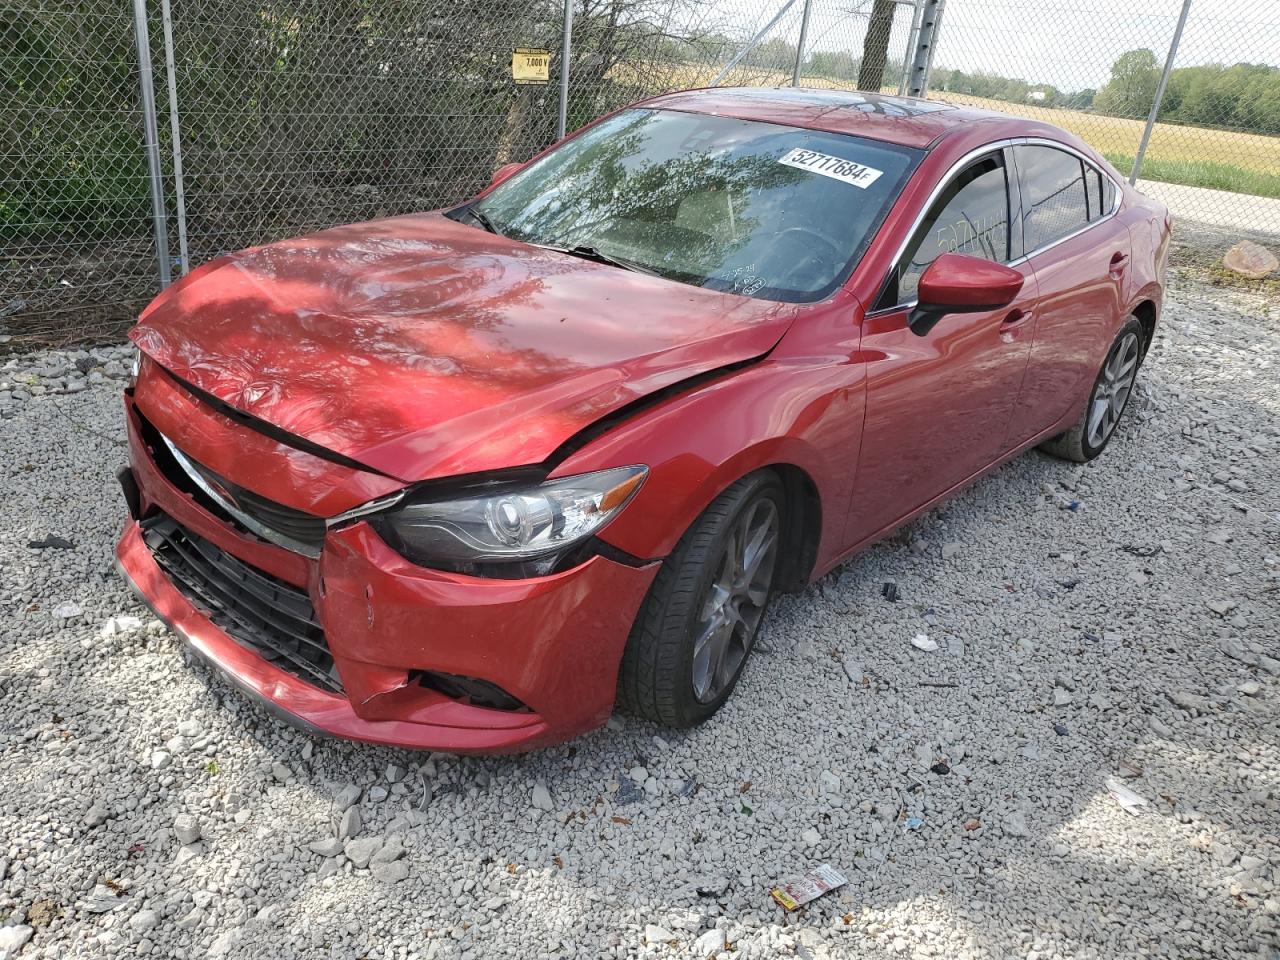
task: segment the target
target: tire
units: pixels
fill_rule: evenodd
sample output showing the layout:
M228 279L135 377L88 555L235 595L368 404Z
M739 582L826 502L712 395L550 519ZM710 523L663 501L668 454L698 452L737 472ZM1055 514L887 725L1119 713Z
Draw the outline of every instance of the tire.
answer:
M1060 458L1079 463L1091 461L1103 451L1113 436L1126 409L1145 353L1146 344L1143 328L1136 317L1130 316L1113 342L1093 383L1079 420L1068 431L1040 444L1041 450ZM1106 410L1099 405L1106 403Z
M660 569L637 616L623 654L618 683L618 705L622 710L679 729L698 725L713 715L731 694L746 663L774 591L785 519L785 495L781 480L769 470L742 477L715 499L689 528ZM772 529L771 543L750 554L750 546L765 528ZM730 551L738 554L740 566L729 565ZM749 575L746 569L754 556L755 567Z

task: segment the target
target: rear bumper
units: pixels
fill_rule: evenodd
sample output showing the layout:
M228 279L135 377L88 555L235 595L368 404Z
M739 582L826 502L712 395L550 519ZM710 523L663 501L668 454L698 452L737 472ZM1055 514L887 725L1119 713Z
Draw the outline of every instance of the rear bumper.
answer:
M139 517L159 510L231 555L308 593L344 688L340 694L320 688L266 660L218 626L174 585L144 540L142 523L131 517L116 548L119 570L140 598L200 656L224 673L238 688L286 720L311 732L405 747L467 753L516 752L562 741L603 724L612 710L618 667L631 624L658 566L631 567L599 556L558 575L516 581L486 580L425 569L403 559L362 522L328 533L320 559L310 560L252 538L209 513L167 480L154 464L130 423L130 451ZM422 670L484 679L518 698L528 709L500 710L453 698L416 681Z

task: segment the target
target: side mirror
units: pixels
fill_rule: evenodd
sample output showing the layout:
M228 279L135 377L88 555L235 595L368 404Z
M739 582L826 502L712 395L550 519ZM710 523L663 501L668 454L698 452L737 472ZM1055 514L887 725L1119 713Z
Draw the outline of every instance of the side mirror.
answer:
M1021 290L1024 280L1020 273L1001 264L963 254L945 253L934 260L923 272L918 285L918 304L912 311L908 323L911 330L919 336L925 336L945 314L989 311L1008 306Z
M492 175L489 186L491 188L499 184L508 179L524 167L524 163L518 162L513 162L499 167Z

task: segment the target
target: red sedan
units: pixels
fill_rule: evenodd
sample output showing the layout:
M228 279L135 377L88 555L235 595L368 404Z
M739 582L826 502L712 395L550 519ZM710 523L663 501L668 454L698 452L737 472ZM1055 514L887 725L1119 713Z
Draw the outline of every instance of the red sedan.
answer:
M480 196L456 208L346 226L221 257L192 272L150 304L131 334L141 356L125 400L131 465L120 474L132 514L118 547L119 566L145 602L235 684L309 730L382 743L465 752L515 751L559 741L601 725L616 705L664 724L691 726L714 714L740 679L773 591L803 586L1008 458L1036 445L1078 462L1098 456L1115 432L1158 318L1169 235L1167 210L1133 191L1096 151L1054 126L936 103L828 90L714 89L665 95L598 120L525 165L503 168Z

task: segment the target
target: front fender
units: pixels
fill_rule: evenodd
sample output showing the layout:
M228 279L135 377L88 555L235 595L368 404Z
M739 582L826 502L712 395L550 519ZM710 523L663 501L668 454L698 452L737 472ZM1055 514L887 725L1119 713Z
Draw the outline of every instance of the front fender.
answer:
M815 357L771 359L729 375L643 411L592 442L558 465L552 476L570 475L622 464L645 463L651 473L631 504L600 535L601 540L645 560L667 556L701 512L724 490L742 476L769 465L789 464L805 472L818 492L821 520L815 569L825 569L826 561L838 554L857 463L865 405L864 365L855 357Z

